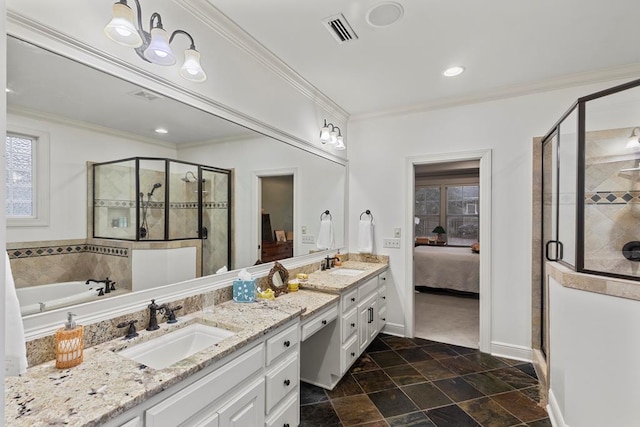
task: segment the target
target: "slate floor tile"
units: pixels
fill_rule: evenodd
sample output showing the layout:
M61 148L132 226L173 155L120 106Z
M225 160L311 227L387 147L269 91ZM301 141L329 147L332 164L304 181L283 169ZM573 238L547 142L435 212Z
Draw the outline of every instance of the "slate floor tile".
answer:
M455 402L460 402L485 396L480 392L460 377L451 378L435 381L432 383L441 390Z
M435 359L441 359L443 358L459 356L459 354L452 349L446 344L434 344L436 345L424 346L422 350L426 352Z
M364 394L364 392L360 386L351 374L347 373L334 388L333 390L327 390L326 393L331 399L349 396L361 394Z
M395 366L384 369L388 376L399 386L411 384L419 383L427 381L425 377L420 374L414 367L408 364L403 365Z
M412 412L414 413L405 414L394 417L387 418L386 420L390 427L436 427L434 423L422 412Z
M457 405L450 405L443 407L437 408L427 411L427 415L434 423L438 427L476 427L480 425Z
M465 375L464 380L486 395L490 395L512 391L513 391L513 387L512 387L489 372L482 372L478 373Z
M497 377L511 386L517 389L526 388L533 386L538 384L538 380L526 374L520 370L514 367L508 367L491 371L492 375Z
M520 423L521 422L496 402L487 397L459 403L460 407L484 427L509 427Z
M398 387L382 369L379 370L364 372L353 374L353 376L365 393L369 393Z
M367 353L363 353L360 357L352 366L349 372L354 373L368 371L372 370L376 370L380 368Z
M523 422L528 422L538 420L548 416L545 410L535 402L519 391L515 391L496 395L490 397Z
M423 351L422 347L413 347L409 348L397 349L396 352L405 360L410 363L429 360L434 359L427 352Z
M378 365L383 368L393 366L405 364L407 363L399 354L394 351L382 351L380 352L371 353L370 356L376 363Z
M449 405L453 403L451 399L435 386L429 382L427 383L423 383L406 386L401 388L408 397L421 409L429 409L441 406Z
M398 387L394 389L386 390L374 393L368 395L371 400L385 418L391 417L416 411L418 409L415 405Z
M380 420L382 420L383 417L368 396L363 394L364 395L351 396L342 398L334 399L331 402L337 414L344 426L349 426ZM325 426L322 424L317 424L313 427L321 426Z
M327 427L339 427L342 425L338 416L331 403L327 401L315 404L300 406L300 427L316 427L320 426Z
M429 380L435 380L453 377L457 375L453 373L438 361L436 360L429 360L427 361L412 363L412 366L420 372L423 376Z
M474 362L469 360L462 356L456 356L458 357L447 358L439 360L441 364L454 373L459 375L463 375L483 371L487 369Z
M316 403L329 400L324 389L304 382L300 382L300 405L304 405L309 404Z
M368 353L373 353L373 352L389 350L391 348L378 337L376 337L369 345L365 351Z

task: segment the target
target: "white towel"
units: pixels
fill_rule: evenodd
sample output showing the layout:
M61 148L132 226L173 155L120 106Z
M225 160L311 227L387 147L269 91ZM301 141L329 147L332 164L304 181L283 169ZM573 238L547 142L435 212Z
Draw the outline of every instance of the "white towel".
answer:
M334 239L332 225L332 221L329 219L323 219L320 224L320 228L318 233L318 237L316 243L316 247L319 249L329 249L333 248L334 244Z
M5 333L5 376L15 376L26 372L27 364L25 338L19 303L16 291L10 263L8 255L5 251Z
M373 221L370 219L362 219L359 221L358 234L358 252L363 253L373 253Z

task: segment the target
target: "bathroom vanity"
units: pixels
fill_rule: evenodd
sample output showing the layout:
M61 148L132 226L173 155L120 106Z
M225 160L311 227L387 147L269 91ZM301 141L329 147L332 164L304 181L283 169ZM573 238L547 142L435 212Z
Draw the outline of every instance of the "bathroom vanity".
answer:
M176 325L162 324L159 330L150 332L139 326L139 336L129 340L119 338L85 349L84 363L71 369L57 370L51 361L29 368L24 376L7 378L5 382L5 424L15 426L48 425L60 423L70 426L231 426L296 426L299 422L299 383L301 379L329 388L333 387L383 326L386 291L384 275L388 263L363 263L348 260L342 268L350 274L342 275L335 269L310 274L304 289L283 295L272 301L259 301L255 303L235 303L231 301L216 306L213 313L183 315ZM119 353L147 342L160 343L163 336L199 323L231 332L215 344L166 367L153 369Z

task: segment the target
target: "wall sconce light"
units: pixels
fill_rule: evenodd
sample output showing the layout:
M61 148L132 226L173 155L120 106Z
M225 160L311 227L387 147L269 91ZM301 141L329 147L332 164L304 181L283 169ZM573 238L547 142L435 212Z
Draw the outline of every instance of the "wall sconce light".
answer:
M336 126L331 123L327 123L325 118L324 124L320 132L320 140L322 144L331 143L329 144L333 145L335 150L345 150L346 148L343 138L341 134L340 128Z
M177 34L182 34L188 37L190 41L190 46L185 52L185 59L178 73L187 80L198 82L204 82L207 77L200 64L200 54L196 49L192 36L184 30L174 30L170 37L163 27L161 15L155 12L150 16L150 32L144 30L142 24L142 13L139 0L134 0L137 8L137 18L138 28L134 24L134 12L128 5L126 0L121 0L113 5L113 18L106 26L104 30L106 35L113 41L124 46L134 48L136 52L143 60L159 65L170 66L177 62L170 45Z
M640 127L634 127L628 139L626 146L626 148L638 148L640 145Z

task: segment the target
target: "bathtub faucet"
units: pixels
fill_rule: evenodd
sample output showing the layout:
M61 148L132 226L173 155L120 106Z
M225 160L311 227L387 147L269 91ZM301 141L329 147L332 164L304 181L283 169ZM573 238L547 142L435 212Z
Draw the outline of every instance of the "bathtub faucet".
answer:
M90 282L99 283L103 283L105 284L104 289L104 291L99 293L99 295L103 295L105 293L110 293L110 292L115 290L115 283L117 282L111 281L110 281L109 277L105 278L107 279L101 280L90 279L85 282L85 284L90 284Z

